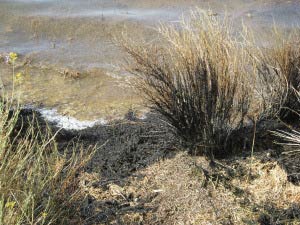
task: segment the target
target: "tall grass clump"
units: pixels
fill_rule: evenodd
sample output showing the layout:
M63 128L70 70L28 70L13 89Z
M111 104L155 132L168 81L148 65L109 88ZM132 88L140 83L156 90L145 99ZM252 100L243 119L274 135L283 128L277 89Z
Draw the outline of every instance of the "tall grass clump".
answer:
M11 110L8 103L1 101L0 104L0 224L6 225L25 224L71 224L72 219L79 215L75 204L79 199L80 194L77 187L78 181L76 177L89 158L90 154L84 154L81 152L69 154L58 151L53 135L39 128L38 124L34 119L28 128L22 127L18 109Z
M297 98L296 92L300 90L300 35L299 31L295 29L291 32L287 33L283 33L276 29L270 34L271 40L267 46L255 48L254 56L257 70L258 79L260 83L256 86L260 89L260 93L264 102L265 112L264 116L267 118L273 118L277 117L283 120L288 121L297 119L300 108L300 104Z
M233 38L230 22L226 19L222 20L198 11L194 11L189 18L183 20L178 26L162 25L158 28L159 40L151 42L143 40L138 44L133 42L125 35L118 41L129 55L128 71L136 77L135 87L144 95L150 108L161 115L167 123L171 125L182 139L186 143L197 153L223 154L235 144L232 138L232 134L243 126L243 120L249 109L250 95L247 79L245 77L247 73L243 65L246 58L243 49L243 45Z

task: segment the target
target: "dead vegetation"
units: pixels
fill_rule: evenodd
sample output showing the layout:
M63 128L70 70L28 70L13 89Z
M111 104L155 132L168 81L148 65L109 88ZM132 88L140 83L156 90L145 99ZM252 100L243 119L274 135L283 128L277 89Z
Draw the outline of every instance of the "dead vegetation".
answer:
M300 41L299 38L300 36L298 28L288 34L282 33L275 28L271 33L272 39L272 43L268 43L268 46L259 48L255 47L251 55L255 60L255 67L257 68L258 80L257 88L263 100L263 105L265 112L264 116L270 118L278 117L283 120L290 121L297 120L300 107L297 91L299 91L300 85L300 50L299 45Z
M279 119L285 121L295 120L299 110L299 100L297 94L300 85L299 74L300 59L299 42L299 34L296 29L288 36L276 30L271 33L273 42L266 46L257 46L258 41L251 37L249 29L244 27L243 31L238 32L231 29L231 25L227 18L219 18L196 10L187 18L183 19L179 26L161 25L158 29L159 41L148 41L144 40L139 44L133 43L126 34L116 40L129 55L127 70L136 77L135 87L143 94L149 107L163 116L166 121L188 145L189 149L194 153L204 153L208 155L227 155L234 152L238 152L246 145L244 140L253 145L255 140L250 141L252 137L253 129L266 121L275 121ZM268 131L268 126L263 132Z
M285 172L277 161L273 150L254 155L254 159L238 157L221 161L224 166L211 167L204 157L192 157L186 153L176 151L175 157L167 157L134 172L125 179L120 179L105 181L104 177L98 177L97 173L84 174L85 185L82 186L90 200L89 208L97 213L88 212L92 215L87 222L89 224L217 224L293 224L300 224L299 204L300 192L299 186L289 183ZM248 173L251 166L251 174ZM103 181L98 184L98 180Z
M78 79L83 77L83 73L76 70L72 70L67 68L68 69L65 69L61 72L60 73L65 79L68 78L74 79Z
M190 19L182 21L180 27L162 25L158 30L161 42L152 44L147 43L137 46L126 37L118 41L132 59L129 66L128 70L137 77L136 87L146 98L150 108L164 116L165 120L175 129L177 133L185 142L189 143L193 153L222 154L232 146L228 143L233 132L239 130L243 125L243 121L248 112L251 98L251 94L248 81L245 77L247 73L243 66L246 59L245 52L240 51L239 44L231 35L231 29L228 21L222 22L214 17L199 12L195 12Z

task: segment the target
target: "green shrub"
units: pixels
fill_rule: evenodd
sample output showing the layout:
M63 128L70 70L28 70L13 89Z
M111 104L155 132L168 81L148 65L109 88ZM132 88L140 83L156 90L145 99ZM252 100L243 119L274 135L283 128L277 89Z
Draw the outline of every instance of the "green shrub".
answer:
M1 101L0 104L0 224L10 225L21 224L69 224L71 219L76 219L78 215L75 202L81 197L77 187L78 183L76 176L90 157L91 151L85 154L81 151L75 154L75 148L72 154L62 153L58 151L53 135L49 132L41 131L34 119L28 128L21 128L24 131L16 130L16 124L20 123L19 119L19 110L15 108L13 113L8 106Z

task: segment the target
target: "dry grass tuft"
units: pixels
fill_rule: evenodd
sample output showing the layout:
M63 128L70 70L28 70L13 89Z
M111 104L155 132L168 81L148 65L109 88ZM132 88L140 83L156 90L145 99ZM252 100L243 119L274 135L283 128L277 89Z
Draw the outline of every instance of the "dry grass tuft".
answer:
M190 18L182 21L179 26L167 26L161 25L158 30L160 36L159 43L143 42L139 46L124 35L122 39L117 40L131 58L128 69L137 79L136 86L148 101L150 108L162 115L165 120L176 130L180 137L199 153L220 154L228 147L231 134L242 127L243 120L248 111L251 96L248 86L248 81L245 77L247 73L243 66L246 58L243 48L231 35L231 26L227 20L222 21L199 11L195 11Z
M300 207L299 203L300 197L300 187L289 182L288 179L287 174L283 168L275 161L271 160L268 154L260 154L264 157L255 157L251 165L253 177L249 182L237 177L233 179L232 184L238 186L248 195L244 211L251 209L253 218L261 224L300 224ZM247 167L249 166L249 162L246 161L241 163ZM269 162L264 162L266 158Z
M278 117L286 121L293 120L298 117L297 113L300 111L300 106L296 92L300 90L300 49L299 45L300 39L299 29L295 29L286 35L275 29L270 35L272 42L266 47L254 48L253 58L255 58L255 66L257 69L258 82L257 87L264 103L264 111L263 116L266 118L271 118ZM251 43L255 45L255 42Z

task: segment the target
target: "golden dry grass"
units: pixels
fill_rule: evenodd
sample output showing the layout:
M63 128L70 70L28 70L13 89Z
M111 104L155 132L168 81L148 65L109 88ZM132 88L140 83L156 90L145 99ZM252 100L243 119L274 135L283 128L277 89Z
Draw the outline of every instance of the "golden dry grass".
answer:
M297 113L299 110L299 103L296 92L299 91L300 83L299 77L300 75L300 47L299 49L300 37L299 28L295 28L291 32L285 33L275 28L270 33L270 41L264 46L256 47L257 40L250 41L252 47L249 51L253 61L254 74L257 80L257 84L255 86L262 100L262 110L265 111L261 114L266 118L279 117L282 119L289 121L298 117Z
M193 12L190 18L183 20L179 26L161 25L158 29L159 41L154 43L143 40L140 44L133 43L126 35L116 40L128 54L131 59L127 68L130 73L134 74L137 79L135 85L145 98L150 108L161 114L164 118L176 131L183 140L190 144L195 152L212 154L218 152L225 152L232 132L242 128L243 120L248 111L252 93L249 87L249 80L246 76L248 72L244 66L247 59L246 51L242 51L244 46L233 37L230 23L226 20L221 20L199 11Z
M233 159L223 160L223 164L232 169L231 173L225 168L211 168L208 161L203 157L192 157L186 153L178 152L173 158L162 159L151 165L132 174L126 182L116 181L109 184L108 187L88 185L84 186L85 191L99 202L95 206L97 211L106 215L105 220L100 221L96 224L204 224L211 224L215 225L224 224L294 224L299 224L300 220L299 205L300 187L292 184L287 179L286 173L274 158L270 156L271 152L259 153L254 155L252 162L250 158L237 157ZM84 176L88 183L92 183L100 178L94 174ZM105 209L104 202L110 202L110 209ZM249 176L250 166L252 168L250 178ZM132 200L128 199L133 196Z

